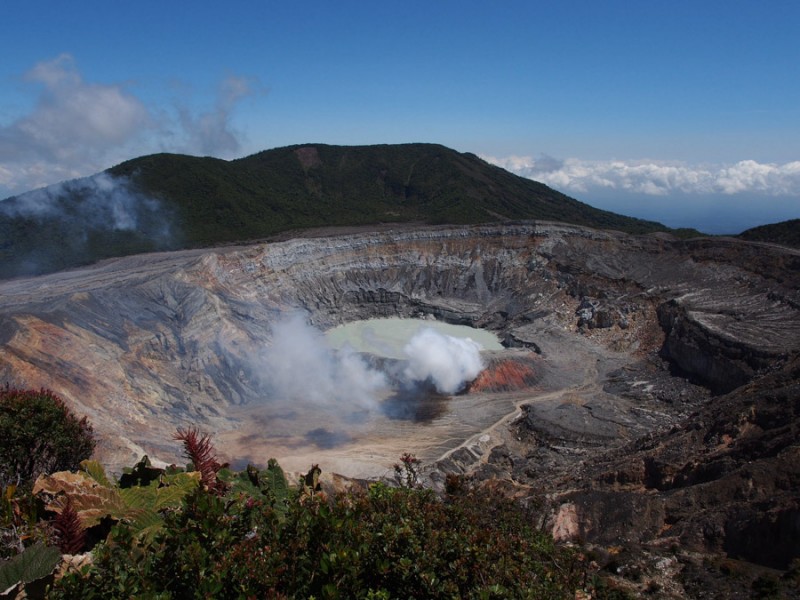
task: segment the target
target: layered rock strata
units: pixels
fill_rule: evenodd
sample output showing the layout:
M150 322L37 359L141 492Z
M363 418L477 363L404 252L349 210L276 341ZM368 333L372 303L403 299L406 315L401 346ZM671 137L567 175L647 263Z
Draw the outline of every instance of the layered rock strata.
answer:
M490 226L408 228L300 238L280 242L128 257L69 272L0 283L0 381L23 387L49 387L66 398L77 413L88 415L101 437L101 456L113 469L129 465L143 453L170 463L180 458L171 434L177 426L196 425L218 434L220 450L232 457L246 447L250 458L267 460L258 449L271 438L286 437L282 450L289 453L306 439L312 451L352 445L351 455L362 458L370 447L382 461L383 433L341 432L310 422L315 406L298 405L279 413L262 414L268 377L258 359L272 337L272 325L293 311L303 310L311 323L322 329L353 320L386 316L433 318L495 330L509 350L492 364L526 364L525 390L491 383L426 412L425 422L384 416L384 423L427 459L441 458L437 467L506 478L525 486L542 477L542 465L574 475L585 472L600 454L680 426L713 394L729 393L784 368L800 351L800 252L788 249L727 239L680 241L663 234L635 236L538 221ZM596 485L631 486L661 491L690 467L653 458L590 476ZM586 518L577 528L591 536L587 521L598 518L583 500L574 498L565 503ZM649 504L653 531L669 524L668 509ZM281 431L293 416L308 420L294 438ZM496 371L495 379L520 373Z

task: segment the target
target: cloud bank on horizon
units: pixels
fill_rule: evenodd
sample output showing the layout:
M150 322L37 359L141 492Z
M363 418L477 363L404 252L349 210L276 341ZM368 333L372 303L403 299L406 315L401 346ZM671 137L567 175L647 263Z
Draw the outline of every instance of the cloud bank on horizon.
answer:
M37 100L32 110L0 128L0 198L70 179L91 175L122 161L147 153L164 151L232 158L241 150L241 134L232 127L230 117L240 100L254 92L251 82L242 77L230 76L220 82L215 104L205 110L193 110L179 100L168 110L148 106L122 83L102 84L85 81L71 55L62 54L53 59L38 63L23 76L25 85L37 90Z
M493 157L483 156L484 160L519 175L533 179L565 192L584 193L598 189L614 190L652 196L664 196L678 192L685 194L732 194L747 193L780 196L800 195L800 160L782 164L760 163L754 160L742 160L730 165L693 165L681 163L639 160L635 161L610 160L594 161L571 158L560 160L544 155L537 159L526 156Z
M734 234L758 225L782 221L800 217L800 161L792 161L781 164L760 162L749 159L729 164L693 164L682 162L650 160L584 160L577 158L558 159L545 155L535 158L527 156L498 157L483 155L484 160L518 175L538 181L595 206L628 215L660 222L671 227L687 227L714 234Z

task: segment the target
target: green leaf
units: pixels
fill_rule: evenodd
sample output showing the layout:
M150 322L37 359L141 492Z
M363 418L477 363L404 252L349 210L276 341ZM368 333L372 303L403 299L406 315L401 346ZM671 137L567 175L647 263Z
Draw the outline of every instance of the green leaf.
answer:
M159 510L176 507L180 506L185 496L192 492L199 484L200 480L200 472L193 472L191 473L177 473L173 475L165 476L161 487L157 487L155 494L155 501L153 507L155 510Z
M151 510L141 510L141 511L129 513L126 517L126 521L130 524L132 531L139 541L148 542L152 540L157 532L163 527L164 523L163 517L155 511Z
M260 472L260 480L262 487L268 491L278 504L282 504L289 500L290 496L290 490L288 481L283 470L275 459L269 459L267 470Z
M98 461L92 460L85 460L80 463L81 468L93 479L98 483L106 487L112 487L112 484L107 477L103 467Z
M126 513L128 509L151 509L156 503L157 492L155 488L151 486L137 486L118 490L119 494L125 503ZM123 513L119 518L124 517Z
M232 483L233 480L241 474L232 471L229 467L222 467L217 473L217 478L224 483Z
M47 546L41 542L27 548L21 553L7 561L0 563L0 591L4 591L20 582L29 583L51 575L61 560L61 552L57 547Z
M233 476L222 480L230 485L230 488L227 495L232 497L238 494L242 493L255 498L262 496L262 492L261 488L255 486L251 481L246 472L243 471L238 473Z

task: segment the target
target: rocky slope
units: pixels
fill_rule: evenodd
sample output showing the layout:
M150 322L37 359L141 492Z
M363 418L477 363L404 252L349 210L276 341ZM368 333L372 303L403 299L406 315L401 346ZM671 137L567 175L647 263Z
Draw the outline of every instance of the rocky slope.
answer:
M677 240L664 233L636 236L544 222L521 222L487 226L399 228L314 236L267 244L133 256L74 271L0 283L0 381L17 386L50 388L67 398L76 411L89 416L101 436L101 456L113 469L130 464L143 453L168 462L178 460L178 448L170 438L175 427L196 424L215 434L222 454L263 462L273 454L283 461L322 461L324 470L379 475L402 450L414 451L432 465L429 475L435 484L452 471L508 481L522 490L550 489L557 533L601 541L628 539L642 543L673 538L692 547L724 551L771 565L786 566L781 556L797 555L797 357L800 350L800 251L727 239ZM509 349L492 358L493 369L470 392L403 414L385 409L405 401L400 396L385 401L374 420L333 407L271 398L262 355L272 341L274 324L298 308L321 329L352 320L384 316L426 317L492 329ZM508 385L514 375L525 385Z
M580 490L568 492L559 498L561 511L575 511L582 536L610 544L621 539L658 544L666 548L677 543L686 548L716 552L785 570L793 558L800 556L800 418L800 361L796 358L784 368L710 402L664 434L646 436L586 467ZM624 501L635 496L636 502Z

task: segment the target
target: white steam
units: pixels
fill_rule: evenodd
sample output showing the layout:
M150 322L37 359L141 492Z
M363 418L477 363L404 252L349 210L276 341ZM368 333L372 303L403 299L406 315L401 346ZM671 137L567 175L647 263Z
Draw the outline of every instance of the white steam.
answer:
M469 382L473 380L485 368L480 353L482 346L469 338L464 339L442 334L431 328L421 328L409 341L403 349L409 361L405 373L406 377L413 381L421 381L430 380L439 392L447 394L457 393Z
M233 113L237 105L242 99L253 93L253 83L242 77L230 76L220 83L213 109L197 114L184 105L178 107L178 114L184 142L176 146L181 152L203 156L233 156L241 150L240 138L242 134L233 128L231 122Z
M406 389L424 382L433 384L440 393L453 394L460 391L483 370L484 366L481 356L482 345L468 338L463 339L443 334L429 327L420 328L405 345L404 351L407 361L399 370L389 366L391 374L385 373L371 365L349 345L334 350L323 333L308 325L302 314L295 314L272 325L272 341L259 358L259 372L263 374L264 384L273 400L312 405L316 408L344 411L375 410L390 391L391 382Z
M272 326L273 337L271 346L266 349L263 356L266 384L274 396L291 401L310 402L319 407L327 406L345 408L368 409L375 407L380 392L388 387L387 377L382 373L372 368L349 347L336 351L330 347L323 334L307 324L301 315L295 315Z
M37 220L54 219L75 223L87 228L131 231L141 229L144 221L158 222L158 232L148 231L149 235L169 236L169 226L159 201L135 190L128 177L116 177L104 172L90 177L64 182L0 201L0 213L12 217L32 218Z
M60 269L67 265L73 265L96 260L103 256L119 255L122 248L135 251L148 251L174 248L180 244L180 232L172 225L176 222L174 210L137 188L129 178L104 172L90 177L65 182L0 200L0 221L7 223L9 219L31 220L51 233L43 242L33 243L18 232L10 235L17 251L0 262L0 277L35 275Z

